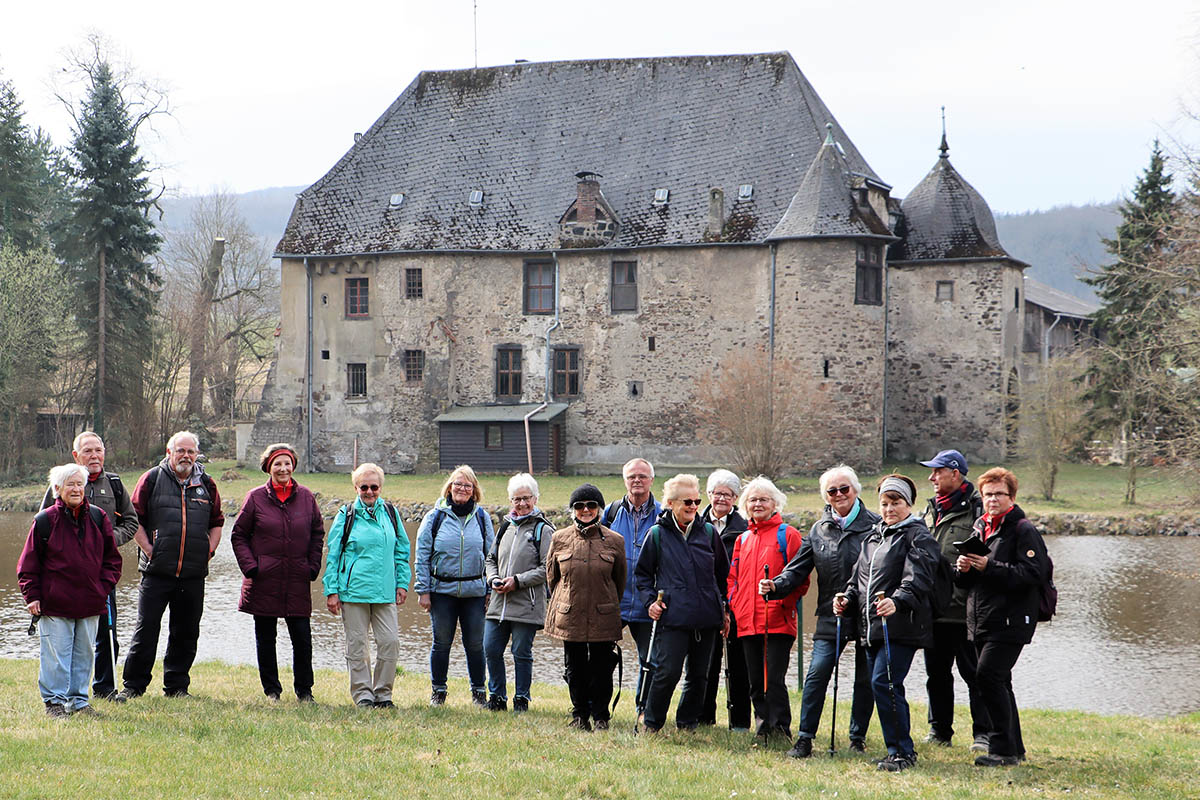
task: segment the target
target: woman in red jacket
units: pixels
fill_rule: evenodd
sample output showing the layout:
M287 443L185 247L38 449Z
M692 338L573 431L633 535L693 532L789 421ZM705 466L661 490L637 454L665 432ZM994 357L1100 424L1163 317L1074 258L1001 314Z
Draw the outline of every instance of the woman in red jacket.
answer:
M263 453L260 466L270 476L268 482L247 494L233 528L231 543L240 568L245 576L238 610L253 615L260 678L264 692L270 700L279 700L282 689L278 674L276 647L276 634L279 617L285 620L293 648L294 689L299 702L313 702L312 690L311 585L320 572L325 534L322 516L312 493L293 479L292 474L297 462L295 451L286 442L269 445Z
M796 601L808 590L808 580L782 599L766 601L758 590L766 566L767 577L775 578L801 546L801 532L782 522L781 513L786 504L786 496L767 478L760 476L745 484L738 506L748 514L748 530L735 541L728 581L729 602L749 675L751 698L758 724L755 737L763 741L771 734L778 734L790 741L791 709L785 679L789 664L792 645L797 635ZM763 663L765 638L766 670Z

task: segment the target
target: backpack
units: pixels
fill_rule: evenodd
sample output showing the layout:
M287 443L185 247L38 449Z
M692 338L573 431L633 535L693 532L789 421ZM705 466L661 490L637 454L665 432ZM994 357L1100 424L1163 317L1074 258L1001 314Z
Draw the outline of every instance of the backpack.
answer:
M778 549L785 565L789 561L786 550L786 535L787 523L781 523L777 530L777 543ZM743 547L751 532L747 531L742 534Z
M610 527L615 518L621 504L622 500L614 500L605 509L601 517L601 525L605 527Z
M933 590L930 599L932 617L935 621L945 615L952 603L954 587L954 571L948 559L938 551L937 562L934 571Z
M430 534L430 556L432 564L432 549L444 516L453 513L443 508L434 508L435 515ZM484 562L486 562L487 553L486 540L486 512L477 505L474 513L480 530ZM442 576L431 572L432 577L442 581L466 581L483 579L483 575L460 577Z
M1041 622L1050 622L1057 611L1058 593L1053 578L1054 564L1047 551L1046 556L1048 568L1046 579L1039 589L1039 604L1037 620Z
M51 527L47 513L48 509L37 512L34 518L35 548L40 560L44 560L51 532ZM103 530L102 524L104 513L101 509L89 503L88 510L92 520L98 529Z
M541 561L541 546L542 534L545 528L550 527L550 524L543 518L539 518L539 522L534 527L533 537L530 541L534 548L537 561ZM504 534L512 524L510 520L505 519L495 534L495 541L494 546L497 552L497 563L499 558L500 544ZM545 583L545 594L548 601L551 595L549 584Z
M341 540L341 554L339 558L339 564L347 546L356 515L350 506L343 505L341 509L344 515L344 521ZM404 530L401 526L398 513L393 504L385 500L383 504L388 516L392 523L397 536L401 535Z

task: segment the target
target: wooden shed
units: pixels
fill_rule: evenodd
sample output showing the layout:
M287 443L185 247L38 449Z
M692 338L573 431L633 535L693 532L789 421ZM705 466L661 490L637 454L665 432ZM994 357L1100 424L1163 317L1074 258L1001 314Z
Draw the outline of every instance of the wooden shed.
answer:
M448 470L460 464L469 464L478 472L524 472L528 467L524 420L527 415L537 410L529 419L529 441L534 472L561 472L565 461L565 413L568 407L567 403L551 403L537 411L541 404L527 404L456 406L434 418L439 428L439 461L441 469Z

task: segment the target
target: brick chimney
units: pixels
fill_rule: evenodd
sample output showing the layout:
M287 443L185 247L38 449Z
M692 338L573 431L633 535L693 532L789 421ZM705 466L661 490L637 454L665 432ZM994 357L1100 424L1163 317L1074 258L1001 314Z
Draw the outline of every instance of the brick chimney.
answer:
M577 198L575 206L576 214L575 220L578 224L589 225L596 221L596 208L598 199L600 195L600 190L597 173L584 171L576 174L578 179L577 190Z
M713 240L719 239L722 234L725 225L724 210L724 191L716 186L709 189L709 202L708 219L706 229L706 238Z

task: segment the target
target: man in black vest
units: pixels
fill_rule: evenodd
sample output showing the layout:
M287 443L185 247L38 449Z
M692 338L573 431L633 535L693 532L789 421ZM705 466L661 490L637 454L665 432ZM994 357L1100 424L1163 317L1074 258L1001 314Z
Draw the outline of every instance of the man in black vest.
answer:
M150 683L163 612L170 607L169 635L164 662L164 694L173 697L188 696L190 667L196 654L208 564L219 543L224 520L216 484L197 461L199 454L198 438L187 430L174 434L168 442L164 460L141 476L134 490L132 500L140 522L135 538L140 549L139 566L142 576L139 592L138 621L123 669L124 698L142 696Z
M104 470L106 450L101 437L92 431L83 431L74 438L72 456L75 463L89 470L85 493L88 503L105 511L111 521L117 546L121 547L133 539L138 529L138 519L129 496L118 475ZM107 599L106 612L100 615L97 634L92 691L94 697L117 701L124 699L116 692L114 669L116 654L116 587ZM41 505L42 510L52 506L55 499L49 487Z

